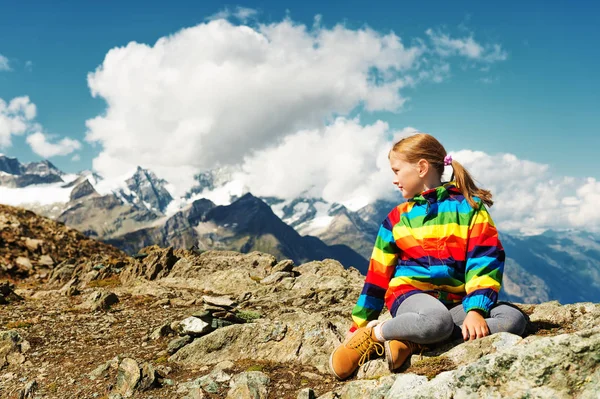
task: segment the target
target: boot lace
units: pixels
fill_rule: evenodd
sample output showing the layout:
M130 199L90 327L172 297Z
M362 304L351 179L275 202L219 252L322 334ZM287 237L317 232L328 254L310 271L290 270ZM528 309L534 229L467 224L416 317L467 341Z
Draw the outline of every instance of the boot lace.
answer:
M353 348L358 351L361 356L359 359L358 366L362 366L365 362L370 360L370 355L374 350L381 357L384 353L384 347L381 343L377 342L372 339L369 331L365 331L363 336L361 337Z

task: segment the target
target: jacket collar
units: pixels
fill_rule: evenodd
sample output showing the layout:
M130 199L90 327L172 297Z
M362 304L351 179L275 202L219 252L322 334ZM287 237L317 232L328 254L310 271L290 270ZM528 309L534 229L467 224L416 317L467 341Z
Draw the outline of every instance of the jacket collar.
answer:
M409 200L409 202L414 202L417 204L431 204L442 201L448 198L452 195L461 194L457 187L455 182L448 182L439 186L422 192Z

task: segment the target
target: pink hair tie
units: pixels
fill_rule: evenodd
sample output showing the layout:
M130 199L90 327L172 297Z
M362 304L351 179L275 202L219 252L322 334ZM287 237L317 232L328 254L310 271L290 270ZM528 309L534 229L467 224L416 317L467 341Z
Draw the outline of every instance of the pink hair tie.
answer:
M447 166L452 165L452 157L451 155L447 155L446 157L445 155L444 161L444 165Z

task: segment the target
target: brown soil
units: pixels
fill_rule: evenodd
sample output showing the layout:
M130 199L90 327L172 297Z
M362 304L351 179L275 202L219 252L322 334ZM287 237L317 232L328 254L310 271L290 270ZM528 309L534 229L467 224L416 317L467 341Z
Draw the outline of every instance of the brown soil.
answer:
M18 398L20 390L30 381L37 380L36 397L64 399L102 398L107 397L116 381L116 370L111 368L105 376L93 380L88 376L94 369L116 356L134 358L138 363L149 362L174 383L142 392L136 392L134 398L179 398L186 394L176 392L178 383L192 381L211 372L212 367L182 368L170 362L163 352L173 336L162 337L157 340L149 340L150 333L165 323L184 319L194 312L202 310L202 305L174 307L152 306L156 298L149 296L121 296L119 302L106 312L91 312L75 308L85 298L80 295L75 297L55 296L37 299L27 298L22 301L0 306L0 330L13 329L32 345L25 355L26 362L19 366L8 365L0 371L0 398ZM309 366L262 362L250 359L235 363L234 368L225 372L231 375L246 371L260 370L271 378L269 398L296 398L300 389L310 387L318 396L339 387L341 383ZM220 385L218 393L213 394L205 393L206 398L224 398L229 390L229 382Z

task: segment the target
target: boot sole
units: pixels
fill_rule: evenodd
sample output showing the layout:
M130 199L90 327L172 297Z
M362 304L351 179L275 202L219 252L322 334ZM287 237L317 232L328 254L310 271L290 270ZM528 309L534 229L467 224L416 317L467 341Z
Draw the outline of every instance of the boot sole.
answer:
M391 349L389 345L389 341L386 341L385 340L384 345L385 356L389 371L392 372L394 371L393 366L393 361L391 353Z
M335 351L331 353L329 360L329 368L332 373L338 380L343 380L335 371L333 367L333 356L335 352Z

